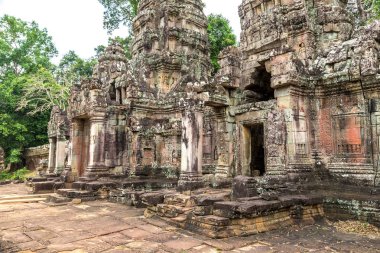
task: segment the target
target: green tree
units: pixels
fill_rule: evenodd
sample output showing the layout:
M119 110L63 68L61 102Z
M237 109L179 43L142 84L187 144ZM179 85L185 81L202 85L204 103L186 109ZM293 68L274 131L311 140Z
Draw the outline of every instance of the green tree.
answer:
M66 81L59 85L51 72L45 69L40 69L37 73L28 75L22 77L22 81L28 84L23 89L23 94L18 103L18 110L26 109L28 115L34 115L40 113L50 112L53 106L57 106L62 110L66 110L68 105L68 101L70 92L70 88L73 84L68 81Z
M221 15L210 14L208 17L208 30L207 28L209 43L210 41L210 56L212 64L214 68L214 73L216 73L220 67L218 63L218 56L221 51L228 46L235 45L236 43L236 37L233 33L232 27L230 25L228 20Z
M50 37L45 29L40 29L35 22L28 23L11 16L6 15L0 18L0 146L4 148L7 162L18 162L23 148L40 145L47 142L47 123L49 119L49 112L38 113L32 116L28 115L29 111L25 108L17 110L25 89L29 85L29 81L33 76L38 75L41 68L50 71L54 68L50 60L58 53Z
M104 16L104 28L108 30L110 33L115 30L119 28L120 25L126 25L130 27L133 19L137 14L138 9L138 5L140 0L97 0L105 7Z
M82 78L87 78L91 77L93 70L94 65L95 66L96 62L96 58L91 58L87 60L80 58L74 51L70 51L64 55L55 71L56 78L59 83L66 86L72 86L73 82L78 82Z
M113 44L111 43L116 42L122 46L124 50L125 54L128 59L131 59L131 47L133 39L134 38L130 35L125 38L119 37L119 36L112 38L110 37L108 40L108 44ZM106 46L102 45L100 45L94 49L96 54L96 57L100 57L104 52L106 48Z
M359 7L359 11L364 11L368 19L369 17L370 21L372 21L380 18L380 0L364 0L362 4L362 1L360 0L358 2Z
M26 141L25 136L28 130L26 126L15 119L10 115L6 113L0 113L0 146L4 149L5 153L6 163L15 163L20 162L21 150Z
M23 89L23 93L18 103L18 110L22 110L24 109L28 111L28 115L33 115L40 113L49 112L53 106L57 106L62 110L66 110L68 105L68 101L70 93L70 89L74 83L80 82L81 79L85 78L89 78L92 76L93 68L96 63L95 57L88 60L81 59L74 51L70 51L64 55L59 64L55 69L53 75L52 71L42 68L35 73L24 76L19 80L29 85L25 85Z
M10 78L24 74L35 72L41 67L48 69L51 69L53 65L51 64L50 59L56 55L57 51L52 41L52 39L48 34L46 29L41 30L35 22L28 23L11 16L5 15L0 20L0 82L5 80L5 78Z

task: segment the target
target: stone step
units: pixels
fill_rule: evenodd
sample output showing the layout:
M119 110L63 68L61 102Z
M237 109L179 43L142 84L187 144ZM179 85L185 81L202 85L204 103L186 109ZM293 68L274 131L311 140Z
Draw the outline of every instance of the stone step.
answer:
M227 218L214 215L198 216L194 215L193 217L192 215L192 219L201 223L217 226L224 227L230 225L231 221L231 220Z
M182 223L186 222L187 218L187 215L182 214L180 215L179 215L173 218L169 218L171 219L171 221L178 223Z
M4 181L0 181L0 185L5 185L13 183L12 182L12 180L6 180Z
M320 196L296 194L297 195L284 195L280 196L275 192L271 192L266 196L257 196L240 198L233 200L229 191L219 192L215 192L207 189L194 192L191 196L179 193L171 192L164 194L157 192L140 196L148 206L144 213L146 217L157 217L175 226L195 232L201 233L212 238L223 238L227 237L251 235L280 228L294 224L312 224L323 216L323 200Z
M148 207L150 208L154 208L158 215L169 218L174 218L183 215L187 215L190 211L191 213L192 208L188 207L184 207L173 205L161 204L159 204L155 207Z
M47 193L52 193L57 189L63 188L64 187L64 183L56 181L47 181L43 182L38 182L30 183L31 188L30 191L30 192L34 194Z
M57 189L57 194L62 195L60 196L65 197L71 199L78 198L84 200L96 200L97 198L97 193L95 192L82 190L68 189L59 189L58 191Z
M79 181L84 182L90 182L98 180L97 179L97 177L79 177Z
M191 196L175 193L171 194L167 194L164 199L164 204L171 205L176 205L185 207L186 206L193 206L194 204L192 200Z
M0 195L0 201L11 200L20 200L24 199L39 198L46 198L52 194L36 194L34 195Z
M177 185L177 181L179 180L173 179L157 179L148 178L144 179L129 179L124 181L118 182L118 186L116 187L123 189L142 190L146 190L151 191L163 189L172 189L176 187Z
M51 194L51 195L47 197L46 202L58 204L62 203L66 203L72 201L72 199L65 197L62 196L58 194Z
M48 198L45 197L42 197L38 198L29 198L17 199L1 200L0 201L0 205L3 204L9 204L26 203L33 203L37 202L44 201Z
M116 188L116 183L112 182L107 182L95 181L91 182L85 181L77 181L79 182L75 182L72 184L72 188L79 190L96 191L104 187L109 189L113 189Z
M43 182L47 181L47 178L45 177L35 177L31 178L27 178L27 181L30 182Z
M111 202L118 203L130 206L134 206L137 208L145 208L146 206L147 205L142 202L141 195L147 192L143 191L136 191L124 189L115 189L110 191L109 196L109 201Z
M173 191L167 190L160 190L162 191L147 192L141 195L141 198L142 202L148 206L154 206L158 204L163 204L166 196L173 194Z
M153 191L131 190L127 189L123 189L117 188L119 189L112 189L109 193L109 201L137 207L138 208L144 208L151 205L155 205L164 203L164 198L168 195L172 194L173 191L167 190Z
M230 198L230 194L228 191L227 193L211 194L203 194L191 197L193 198L196 205L201 206L207 206L212 205L217 202L226 201L228 201Z

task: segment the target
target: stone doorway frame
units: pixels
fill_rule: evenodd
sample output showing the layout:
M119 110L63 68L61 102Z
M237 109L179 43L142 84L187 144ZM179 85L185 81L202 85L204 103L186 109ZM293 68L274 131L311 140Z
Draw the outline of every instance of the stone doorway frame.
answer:
M260 121L253 121L251 122L242 122L241 127L241 158L240 156L241 161L242 171L242 175L247 176L264 176L267 171L266 147L266 136L265 132L266 126L266 122ZM263 130L262 142L263 142L264 155L263 160L264 158L264 173L261 175L254 175L251 167L252 159L252 144L253 140L252 131L252 127L256 127L254 126L261 126Z
M91 139L90 132L91 124L89 118L77 118L73 120L72 128L73 133L72 140L73 144L72 149L72 170L73 174L79 177L83 176L86 170L88 165L89 155L89 148Z

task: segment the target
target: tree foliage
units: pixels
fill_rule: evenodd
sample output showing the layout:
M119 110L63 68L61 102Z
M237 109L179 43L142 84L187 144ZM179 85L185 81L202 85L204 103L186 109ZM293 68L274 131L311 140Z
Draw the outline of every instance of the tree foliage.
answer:
M96 61L94 58L87 60L81 59L74 51L70 51L64 55L59 64L53 72L43 68L35 73L22 77L21 80L27 84L23 89L23 94L18 103L18 110L26 109L28 111L27 115L34 115L38 113L49 112L53 106L57 106L62 110L66 110L68 106L68 101L70 93L70 89L74 83L78 83L82 79L91 77Z
M24 168L17 170L11 173L11 172L4 171L0 171L0 183L1 181L12 180L24 180L27 178L27 174L31 172L28 169Z
M139 0L98 0L103 5L105 9L104 14L104 28L108 30L110 33L115 30L119 28L120 25L125 25L131 28L132 19L137 15Z
M35 22L28 23L11 16L5 15L0 20L0 82L13 77L35 72L41 67L48 69L52 67L50 59L58 53L50 37L45 29L40 29Z
M359 9L363 8L365 13L366 13L366 16L371 20L379 19L380 17L380 0L364 0L363 5L360 0L358 3L360 4Z
M218 61L218 56L221 51L228 46L235 45L236 43L236 37L233 32L232 28L230 25L228 20L221 15L210 14L208 17L208 27L207 31L210 44L210 56L212 64L214 68L214 74L220 67Z
M112 38L110 37L108 40L108 44L113 44L111 43L116 42L122 46L124 50L125 54L125 56L129 59L131 59L132 55L131 54L131 47L133 39L134 38L130 35L125 38L119 37L119 36ZM104 45L100 45L94 49L97 57L100 57L104 52L106 48L106 46Z
M25 108L18 110L17 109L24 93L24 89L29 85L29 81L39 74L41 69L52 70L53 66L50 59L58 53L50 37L45 29L40 29L35 22L28 23L11 16L6 15L0 18L0 146L4 148L7 162L19 162L22 148L44 144L47 142L47 124L49 117L49 113L38 113L33 116L28 115L29 111Z
M87 60L80 58L74 51L70 51L64 55L55 71L55 75L59 84L66 86L71 86L75 83L80 81L81 78L86 78L91 77L93 70L94 65L95 66L96 62L96 58L91 58Z
M45 69L40 69L37 73L28 75L22 77L22 81L27 84L23 89L23 94L19 101L17 110L21 110L26 109L28 115L34 115L40 113L50 112L50 111L53 106L57 106L62 110L66 110L68 105L69 94L72 83L64 80L62 84L58 84L51 72Z
M83 60L73 51L68 52L62 59L57 67L51 63L51 59L58 53L46 29L40 29L35 22L28 23L14 17L5 15L0 20L0 147L4 148L7 163L19 162L23 148L45 144L47 140L47 125L50 115L50 109L56 105L62 109L66 109L68 100L70 87L82 78L91 77L93 66L97 63L95 59Z

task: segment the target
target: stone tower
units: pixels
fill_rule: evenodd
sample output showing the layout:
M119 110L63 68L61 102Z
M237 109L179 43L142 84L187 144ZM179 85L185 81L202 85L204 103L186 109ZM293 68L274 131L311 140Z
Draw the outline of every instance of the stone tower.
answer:
M113 43L105 49L104 54L99 58L98 63L94 68L93 77L95 79L101 84L101 86L105 93L107 100L109 104L119 105L123 104L123 100L126 96L126 89L129 82L128 73L128 61L125 55L125 53L122 47L116 43Z
M135 36L135 40L133 44L132 55L135 62L135 68L140 72L138 77L139 85L145 86L147 90L151 89L154 94L159 97L175 91L181 91L181 84L191 81L206 81L210 75L209 45L207 35L207 18L203 12L203 3L199 0L141 0L139 6L139 14L135 19L133 25L133 32Z

